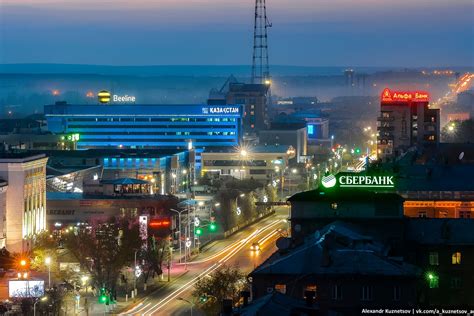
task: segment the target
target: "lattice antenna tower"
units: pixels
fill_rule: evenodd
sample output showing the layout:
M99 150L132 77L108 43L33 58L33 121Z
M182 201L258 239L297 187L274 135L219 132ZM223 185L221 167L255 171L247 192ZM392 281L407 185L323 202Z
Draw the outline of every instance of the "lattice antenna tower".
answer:
M272 26L267 17L265 0L255 0L254 34L253 56L252 69L252 83L265 83L270 80L268 50L268 40L267 29Z

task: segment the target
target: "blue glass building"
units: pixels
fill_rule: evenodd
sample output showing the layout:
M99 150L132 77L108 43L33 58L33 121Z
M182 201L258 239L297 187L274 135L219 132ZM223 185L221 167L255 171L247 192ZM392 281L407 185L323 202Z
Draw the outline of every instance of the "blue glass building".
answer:
M106 105L75 105L59 102L53 105L46 105L44 109L49 131L58 134L80 134L76 149L102 148L187 148L190 141L196 149L211 146L237 146L242 136L242 123L243 107L239 105L174 105L170 104L150 105L129 104L125 105L110 104Z

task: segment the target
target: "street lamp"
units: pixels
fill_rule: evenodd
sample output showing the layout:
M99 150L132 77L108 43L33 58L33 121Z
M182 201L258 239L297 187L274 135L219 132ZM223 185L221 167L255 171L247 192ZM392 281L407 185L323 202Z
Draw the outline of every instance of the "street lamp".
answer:
M193 314L193 309L194 303L181 297L178 297L177 300L183 301L189 303L190 305L190 315L192 316Z
M48 288L51 288L51 256L50 258L49 256L45 258L45 263L48 267Z
M182 240L181 222L181 213L186 211L186 209L184 210L179 211L174 209L169 209L172 211L178 213L178 217L179 227L178 229L179 233L179 238L178 242L179 246L179 261L181 264L182 253L181 238Z
M36 316L36 304L41 301L43 302L47 300L48 298L49 297L45 296L41 298L36 300L35 304L34 302L34 309L33 307L34 314L32 315Z

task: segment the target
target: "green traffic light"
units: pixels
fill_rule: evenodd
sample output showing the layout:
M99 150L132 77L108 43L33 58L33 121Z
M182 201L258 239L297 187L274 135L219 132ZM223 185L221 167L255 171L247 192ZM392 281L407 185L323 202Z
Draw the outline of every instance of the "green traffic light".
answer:
M202 233L202 229L201 228L197 228L195 231L196 236L197 235L201 235Z
M215 231L217 229L217 225L215 223L211 223L209 227L209 228L211 231Z

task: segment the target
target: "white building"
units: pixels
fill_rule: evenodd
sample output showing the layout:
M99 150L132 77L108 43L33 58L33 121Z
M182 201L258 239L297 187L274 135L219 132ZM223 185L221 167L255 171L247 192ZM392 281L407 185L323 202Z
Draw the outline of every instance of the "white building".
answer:
M30 246L30 238L46 229L46 167L47 159L45 155L31 155L24 153L4 153L0 155L0 179L7 182L8 186L8 190L4 190L0 194L0 211L2 222L0 236L3 236L6 248L11 252L22 252L28 250ZM2 203L3 199L7 202Z
M215 174L219 176L231 176L238 179L252 179L264 182L266 183L279 178L289 163L290 159L295 158L296 154L295 149L291 146L280 145L278 146L273 145L269 146L257 146L239 150L230 151L227 149L220 152L214 150L211 152L204 152L201 154L202 168L202 174Z

